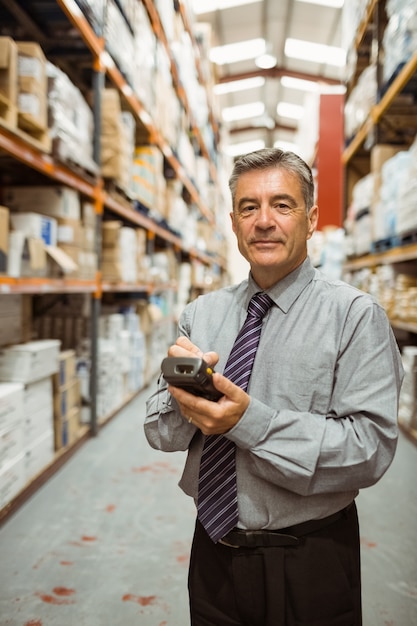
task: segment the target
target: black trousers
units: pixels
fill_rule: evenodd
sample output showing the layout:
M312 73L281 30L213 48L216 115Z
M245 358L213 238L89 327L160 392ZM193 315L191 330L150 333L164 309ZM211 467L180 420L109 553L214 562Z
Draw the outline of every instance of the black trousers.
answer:
M361 611L360 547L357 512L354 504L345 515L331 525L301 538L297 546L250 548L235 548L213 543L200 523L197 520L191 553L188 585L189 589L191 621L192 626L362 626Z

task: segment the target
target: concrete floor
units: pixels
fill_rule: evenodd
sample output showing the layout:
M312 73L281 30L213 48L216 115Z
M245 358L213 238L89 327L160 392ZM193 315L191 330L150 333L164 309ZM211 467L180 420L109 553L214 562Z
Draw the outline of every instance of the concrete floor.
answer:
M98 437L90 440L0 529L0 626L187 626L189 622L186 584L190 541L194 523L194 504L176 487L184 459L184 453L166 454L153 451L145 441L142 427L147 389L141 394L99 433ZM417 480L417 447L402 435L394 464L378 485L362 492L358 498L362 543L364 626L417 626Z

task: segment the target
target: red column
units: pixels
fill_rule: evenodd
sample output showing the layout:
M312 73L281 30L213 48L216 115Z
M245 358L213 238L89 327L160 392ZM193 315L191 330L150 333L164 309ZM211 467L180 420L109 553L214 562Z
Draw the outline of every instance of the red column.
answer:
M343 176L342 155L344 138L343 133L344 124L343 120L344 96L340 94L322 94L320 98L319 127L319 132L316 163L317 167L317 201L319 208L319 216L318 229L331 225L341 227L343 222Z

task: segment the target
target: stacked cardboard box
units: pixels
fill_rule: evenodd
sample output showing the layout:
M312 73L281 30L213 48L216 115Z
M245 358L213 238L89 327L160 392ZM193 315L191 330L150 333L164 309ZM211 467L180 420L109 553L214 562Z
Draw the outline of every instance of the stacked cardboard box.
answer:
M55 449L58 450L73 444L79 438L81 397L79 380L76 374L76 356L74 350L67 350L59 353L59 371L53 376L54 399L54 421Z
M25 454L23 446L24 396L24 386L20 383L0 383L0 509L6 506L24 487L26 482L25 463Z
M47 129L47 86L46 59L42 50L39 44L35 42L17 42L18 54L18 111L19 115L23 115L26 120L42 129Z
M17 63L18 57L17 46L13 39L9 37L0 37L0 118L4 119L6 123L12 127L16 127L17 123Z

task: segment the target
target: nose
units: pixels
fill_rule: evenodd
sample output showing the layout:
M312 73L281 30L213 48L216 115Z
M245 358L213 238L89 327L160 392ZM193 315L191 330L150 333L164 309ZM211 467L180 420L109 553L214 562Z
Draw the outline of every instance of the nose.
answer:
M256 225L261 228L269 228L274 225L274 213L271 207L267 204L262 204L259 208L256 215L257 216Z

